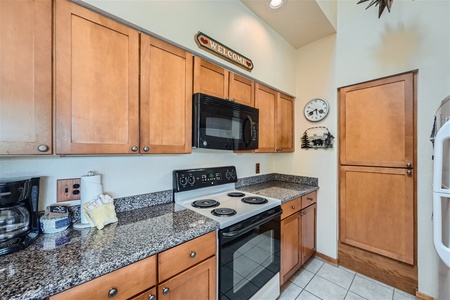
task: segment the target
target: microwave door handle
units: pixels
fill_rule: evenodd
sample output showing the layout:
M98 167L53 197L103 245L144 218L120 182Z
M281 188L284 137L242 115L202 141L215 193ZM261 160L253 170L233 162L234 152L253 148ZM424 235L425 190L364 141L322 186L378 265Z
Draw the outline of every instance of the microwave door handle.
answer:
M247 117L244 123L243 137L243 141L246 146L247 150L250 147L253 142L254 134L252 127L253 121L249 115L247 115ZM248 122L249 124L250 135L250 139L249 143L246 142L245 135L245 126Z

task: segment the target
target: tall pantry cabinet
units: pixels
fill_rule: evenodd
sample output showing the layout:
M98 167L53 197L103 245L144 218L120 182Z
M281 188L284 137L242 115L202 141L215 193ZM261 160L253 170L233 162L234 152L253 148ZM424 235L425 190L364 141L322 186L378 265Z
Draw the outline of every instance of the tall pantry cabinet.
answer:
M416 242L415 159L415 129L414 100L415 72L409 72L368 82L340 88L339 95L340 166L339 171L339 226L340 230L339 247L339 260L342 265L414 294L417 287L417 264L415 256Z
M52 1L44 0L27 1L3 0L0 3L0 93L0 154L52 154L52 145Z

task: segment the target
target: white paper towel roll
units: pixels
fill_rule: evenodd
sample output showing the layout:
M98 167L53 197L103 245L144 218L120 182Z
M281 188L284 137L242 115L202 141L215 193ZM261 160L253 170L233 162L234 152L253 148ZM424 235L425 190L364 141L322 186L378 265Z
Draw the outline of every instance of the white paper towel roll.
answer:
M103 193L103 191L101 183L101 175L95 175L91 176L82 176L80 185L82 186L80 187L81 193L81 207L86 203L90 201L95 197ZM82 210L81 211L81 223L89 223Z

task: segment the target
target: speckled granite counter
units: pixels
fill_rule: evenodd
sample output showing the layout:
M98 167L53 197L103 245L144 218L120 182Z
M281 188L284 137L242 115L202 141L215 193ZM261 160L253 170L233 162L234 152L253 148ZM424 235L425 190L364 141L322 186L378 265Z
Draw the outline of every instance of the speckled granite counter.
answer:
M120 222L106 226L103 230L91 229L76 230L70 229L54 234L42 234L35 244L22 251L12 254L0 257L0 276L1 288L0 299L10 300L23 299L40 299L53 295L140 260L214 230L218 227L217 223L205 217L188 210L182 209L177 205L171 203L117 213Z
M218 223L197 213L185 209L172 203L172 191L159 192L116 199L115 204L119 223L107 225L103 230L91 229L76 230L70 229L54 234L42 234L36 243L24 250L16 253L0 257L0 264L1 300L42 299L81 284L202 235L218 228ZM309 193L318 189L318 178L277 174L277 173L239 179L236 185L237 189L279 199L282 203ZM74 220L79 218L79 208L72 207Z
M236 188L242 191L258 194L264 196L280 199L282 203L283 203L310 193L319 189L317 178L300 176L286 175L274 173L276 174L271 174L240 179L236 185Z

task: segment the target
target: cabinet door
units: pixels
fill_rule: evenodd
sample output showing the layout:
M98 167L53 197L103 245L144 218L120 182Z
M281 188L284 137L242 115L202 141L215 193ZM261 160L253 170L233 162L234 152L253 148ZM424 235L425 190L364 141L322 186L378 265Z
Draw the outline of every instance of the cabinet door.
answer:
M55 49L56 60L55 64L56 114L56 154L95 154L132 153L138 151L138 130L139 88L138 84L139 70L139 39L138 32L133 29L66 0L57 0L55 14Z
M281 259L280 280L281 285L288 280L288 279L294 272L300 268L302 263L301 246L301 226L302 226L299 212L286 218L281 221Z
M276 128L277 124L276 120L277 116L277 92L274 90L264 86L257 83L255 85L255 107L259 109L259 148L255 152L276 152L276 142L277 144L276 133L277 129Z
M254 107L254 87L255 83L251 80L231 72L230 71L229 78L229 99L236 102L249 106Z
M414 86L413 73L409 73L339 89L340 111L340 163L346 165L356 165L390 167L406 167L407 163L413 163L414 143L413 109L414 95Z
M193 299L212 300L216 299L216 261L215 257L212 257L174 277L158 285L158 300L178 300Z
M340 241L347 244L410 264L414 263L414 226L413 176L408 174L406 169L365 167L340 166Z
M141 54L140 125L140 153L191 153L192 127L192 62L193 58L191 54L181 49L144 34L141 34Z
M157 291L155 286L154 288L147 290L129 299L130 300L156 300L156 293Z
M1 38L0 49L0 154L52 154L52 149L52 26L52 2L47 0L24 1L10 0L1 0L0 5L0 34Z
M294 138L294 98L280 93L279 94L277 106L278 110L277 119L277 140L277 152L293 152L295 143Z
M194 93L202 93L217 97L224 99L228 97L228 80L229 72L223 68L202 59L198 57L194 57Z
M156 285L156 255L155 255L119 269L90 281L50 297L49 300L67 300L90 299L101 300L118 299L122 300L127 299L151 287ZM115 295L111 297L111 293L115 292Z
M301 225L302 235L301 233L302 240L301 244L302 262L302 266L316 251L316 228L317 204L313 204L302 210L300 214L301 218Z

